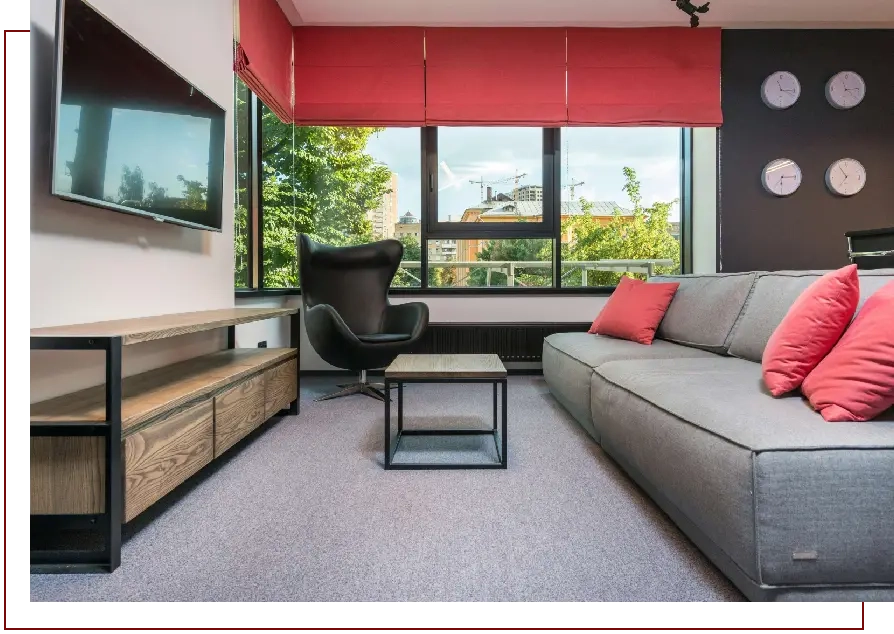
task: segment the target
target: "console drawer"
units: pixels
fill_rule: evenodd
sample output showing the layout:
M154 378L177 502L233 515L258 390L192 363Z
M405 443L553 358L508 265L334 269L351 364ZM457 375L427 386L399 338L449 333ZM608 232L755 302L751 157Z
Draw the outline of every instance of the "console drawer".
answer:
M269 418L281 410L288 407L291 402L297 399L297 360L293 358L269 369L264 372L265 382L265 418Z
M219 456L241 439L265 421L265 380L264 373L259 373L217 395L214 400L214 457Z
M128 522L211 461L213 453L213 401L209 398L184 410L177 412L126 437L124 443L125 500L124 521Z

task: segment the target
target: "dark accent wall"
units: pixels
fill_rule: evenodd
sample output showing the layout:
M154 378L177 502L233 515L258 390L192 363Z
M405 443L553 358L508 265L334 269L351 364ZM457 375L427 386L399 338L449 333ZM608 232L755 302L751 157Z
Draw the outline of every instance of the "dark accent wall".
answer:
M883 227L894 225L894 30L724 30L722 34L722 102L724 122L718 136L718 269L724 271L837 268L848 263L845 231ZM834 196L825 188L825 170L834 160L846 157L858 159L867 169L867 183L860 193L847 199ZM765 191L760 183L761 170L769 160L783 157L793 159L803 170L803 185L789 198L776 198ZM825 83L840 70L854 70L867 81L866 97L860 105L848 111L835 110L825 99ZM772 111L762 103L760 91L764 78L776 70L787 70L798 76L802 91L799 101L787 111Z

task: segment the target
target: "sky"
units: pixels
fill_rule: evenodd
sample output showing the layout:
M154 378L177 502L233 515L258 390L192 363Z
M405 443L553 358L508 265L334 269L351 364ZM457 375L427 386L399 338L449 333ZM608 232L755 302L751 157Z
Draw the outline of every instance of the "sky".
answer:
M614 201L623 207L632 207L622 189L624 182L622 168L626 166L635 169L640 180L643 202L647 207L656 201L670 201L680 197L680 133L678 128L619 128L566 128L562 130L563 161L562 178L565 184L571 180L585 183L575 187L574 199L583 196L589 200ZM438 208L440 221L459 220L464 210L480 202L480 185L469 181L511 179L493 186L495 192L512 193L515 173L528 175L519 179L519 185L531 184L542 185L542 132L541 128L465 127L442 127L438 129L439 189ZM419 155L420 132L418 128L388 128L369 139L367 150L375 159L388 166L398 177L398 205L400 216L408 211L419 218L421 205L421 169ZM570 188L563 187L562 200L570 200ZM672 220L680 219L677 206L672 213Z
M182 193L182 186L177 180L178 175L207 184L208 176L208 163L211 123L210 119L177 114L113 108L103 193L116 199L124 165L133 170L138 165L142 170L145 184L153 182L167 189L168 196L177 197ZM62 103L58 119L58 153L56 165L56 191L70 193L71 177L67 175L66 162L74 159L76 147L81 106Z

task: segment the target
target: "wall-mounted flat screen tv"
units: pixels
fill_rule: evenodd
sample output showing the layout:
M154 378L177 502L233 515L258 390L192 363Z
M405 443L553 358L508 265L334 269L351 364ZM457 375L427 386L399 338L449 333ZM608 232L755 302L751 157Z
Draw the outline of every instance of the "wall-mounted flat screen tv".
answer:
M60 0L58 8L52 182L52 194L70 200L192 227L219 231L221 227L225 130L225 110L83 0Z

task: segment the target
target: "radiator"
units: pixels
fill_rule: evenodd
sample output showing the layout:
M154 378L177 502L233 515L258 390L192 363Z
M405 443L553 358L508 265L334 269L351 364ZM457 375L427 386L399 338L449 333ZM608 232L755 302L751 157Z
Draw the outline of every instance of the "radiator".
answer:
M432 323L417 347L414 351L418 353L439 354L496 354L505 362L540 362L542 357L543 338L549 335L561 332L587 332L590 323Z

